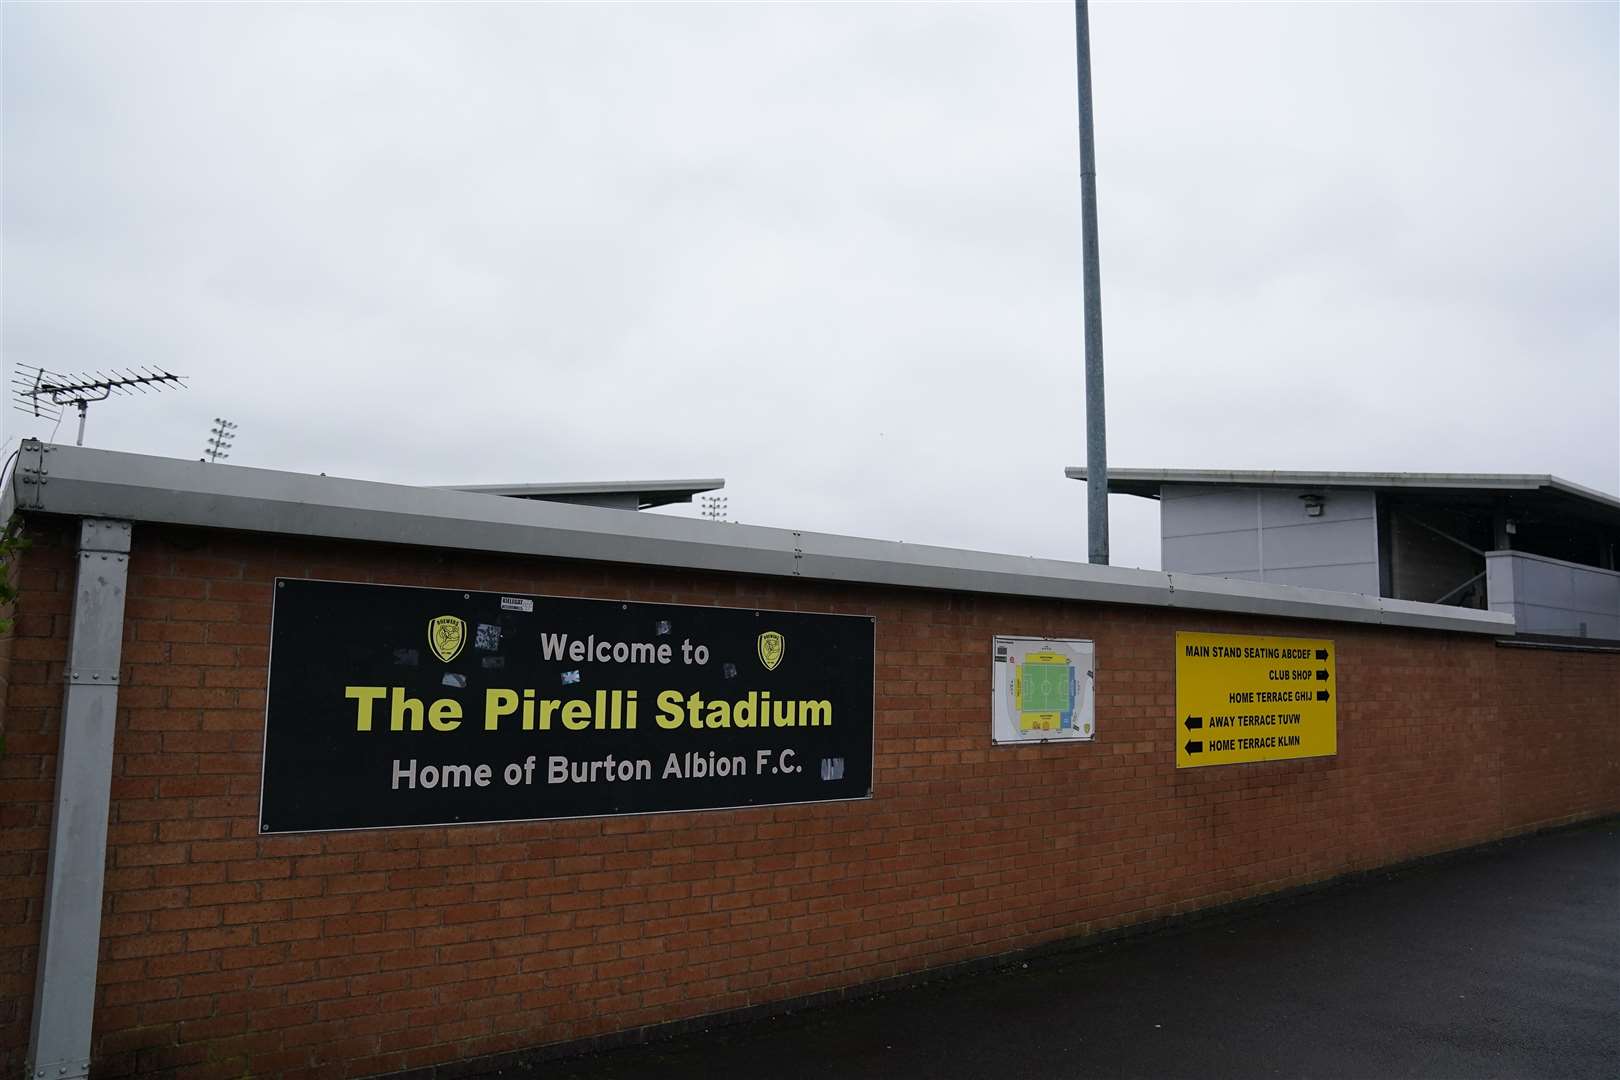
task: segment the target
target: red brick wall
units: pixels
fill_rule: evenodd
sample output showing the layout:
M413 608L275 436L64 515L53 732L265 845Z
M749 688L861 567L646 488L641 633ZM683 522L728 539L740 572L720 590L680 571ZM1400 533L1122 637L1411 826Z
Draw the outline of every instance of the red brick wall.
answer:
M1504 647L1498 657L1499 691L1502 703L1503 819L1507 831L1521 831L1589 817L1593 806L1613 806L1620 786L1620 655Z
M0 759L0 1076L8 1080L21 1073L29 1033L39 936L62 689L61 670L66 654L75 562L64 538L65 527L59 522L25 534L34 544L9 567L26 598L12 614L14 624L1 657L3 668L0 728L7 745Z
M136 525L131 564L95 1038L97 1076L363 1075L506 1051L824 991L1169 915L1501 837L1536 826L1620 811L1616 726L1620 656L1533 653L1472 636L500 557ZM558 822L258 837L257 808L271 581L280 575L652 601L866 613L877 616L876 798L862 802ZM26 557L0 785L0 1078L20 1071L29 1025L72 578L70 523L38 518ZM1339 752L1336 758L1175 771L1173 634L1179 629L1330 636L1338 644ZM1090 637L1098 642L1098 741L1061 747L996 749L988 744L989 647L992 633Z

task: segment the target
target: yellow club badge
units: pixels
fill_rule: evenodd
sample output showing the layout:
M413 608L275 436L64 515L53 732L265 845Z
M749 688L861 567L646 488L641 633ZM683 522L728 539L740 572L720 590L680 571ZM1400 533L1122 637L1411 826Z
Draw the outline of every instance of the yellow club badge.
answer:
M774 671L782 662L785 652L785 639L782 634L774 631L770 631L759 634L757 646L758 656L763 666L769 671Z
M462 651L466 637L466 623L460 618L448 615L443 615L430 620L428 626L428 641L433 652L442 662L449 663Z

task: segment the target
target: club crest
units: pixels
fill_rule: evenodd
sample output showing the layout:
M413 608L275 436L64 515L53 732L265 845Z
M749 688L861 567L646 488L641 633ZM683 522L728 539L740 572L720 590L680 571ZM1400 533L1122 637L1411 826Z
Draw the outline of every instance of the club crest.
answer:
M460 617L444 615L430 619L428 626L428 640L432 651L441 661L448 663L461 652L466 640L466 624Z
M774 671L781 663L785 653L785 639L782 634L774 631L769 631L759 634L757 645L758 656L763 666L769 671Z

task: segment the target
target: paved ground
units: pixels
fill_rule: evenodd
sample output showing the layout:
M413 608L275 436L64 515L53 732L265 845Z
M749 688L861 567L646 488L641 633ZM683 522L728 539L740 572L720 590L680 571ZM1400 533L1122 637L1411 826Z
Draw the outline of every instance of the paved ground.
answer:
M827 1078L1332 1077L1620 1077L1620 823L1613 822L1516 842L1482 854L1377 878L1207 925L1039 961L1025 968L941 981L905 991L641 1047L537 1065L531 1075L556 1080Z

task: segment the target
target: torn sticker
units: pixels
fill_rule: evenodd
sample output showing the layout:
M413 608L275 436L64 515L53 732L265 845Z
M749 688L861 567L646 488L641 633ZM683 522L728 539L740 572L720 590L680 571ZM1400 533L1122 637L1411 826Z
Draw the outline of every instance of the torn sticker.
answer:
M737 668L735 664L725 662L722 666L722 671L724 679L732 679L736 677L737 673Z
M502 629L499 625L485 624L478 624L475 637L475 649L485 651L497 651L500 645Z
M825 781L841 780L844 776L845 762L842 757L822 758L820 765L821 778Z
M442 685L449 687L461 689L466 687L467 683L466 676L462 674L454 673L445 673L442 678Z
M532 613L534 609L534 603L532 599L509 597L502 596L500 606L504 610Z
M561 681L562 685L570 685L579 684L581 680L581 672L577 669L572 671L566 671L561 673Z
M667 620L661 620L656 623L655 629L657 636L665 636L671 633L671 623Z

